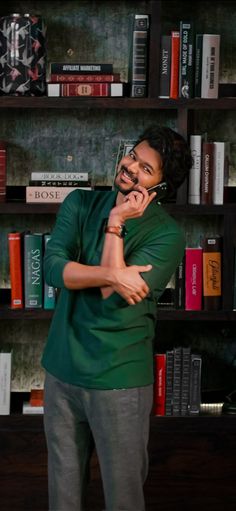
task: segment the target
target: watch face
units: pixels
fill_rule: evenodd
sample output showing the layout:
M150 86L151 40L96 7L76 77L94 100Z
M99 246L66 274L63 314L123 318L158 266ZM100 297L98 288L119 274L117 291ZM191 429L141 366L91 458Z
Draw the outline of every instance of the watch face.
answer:
M120 234L123 239L125 237L127 233L127 230L124 224L123 226L122 224L121 229L121 233Z

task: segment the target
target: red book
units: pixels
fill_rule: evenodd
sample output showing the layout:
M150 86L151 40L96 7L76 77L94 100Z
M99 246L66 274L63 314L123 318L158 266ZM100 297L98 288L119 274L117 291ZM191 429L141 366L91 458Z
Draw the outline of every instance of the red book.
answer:
M15 309L19 309L23 308L23 283L22 266L21 243L21 235L18 231L14 233L8 233L9 260L10 271L11 293L11 308Z
M54 83L61 82L75 82L73 83L79 82L77 83L83 82L81 83L88 82L119 82L120 80L120 73L108 74L70 74L72 75L64 74L54 74L56 73L50 75L50 82Z
M202 151L201 174L201 203L206 205L213 204L213 185L214 163L214 154L215 150L214 146L214 142L209 142L203 141L202 146Z
M154 360L155 364L154 365L155 376L154 385L154 404L153 409L154 415L158 415L163 416L165 415L165 405L166 383L166 354L154 354Z
M185 310L202 310L202 287L203 271L202 248L198 247L199 248L186 248L185 251Z
M104 82L95 83L97 82L77 83L72 82L70 83L67 82L63 83L48 83L47 88L48 96L51 97L69 96L96 97L120 97L124 96L124 88L126 84L122 82L116 82L112 83Z
M4 142L0 142L0 202L5 202L6 196L6 146Z
M180 45L180 35L179 31L172 31L171 34L171 59L170 80L170 98L175 99L179 98L179 67Z

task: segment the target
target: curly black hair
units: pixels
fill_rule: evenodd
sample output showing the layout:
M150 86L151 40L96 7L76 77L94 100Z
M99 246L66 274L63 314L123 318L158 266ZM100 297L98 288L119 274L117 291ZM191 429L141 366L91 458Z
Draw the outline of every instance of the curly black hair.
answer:
M147 141L151 148L155 149L160 154L162 161L162 168L164 179L163 179L167 184L167 195L170 196L174 195L177 189L184 181L188 176L192 163L192 159L190 147L184 138L180 134L168 127L157 125L152 125L144 130L144 131L138 138L135 144L135 146L143 141Z

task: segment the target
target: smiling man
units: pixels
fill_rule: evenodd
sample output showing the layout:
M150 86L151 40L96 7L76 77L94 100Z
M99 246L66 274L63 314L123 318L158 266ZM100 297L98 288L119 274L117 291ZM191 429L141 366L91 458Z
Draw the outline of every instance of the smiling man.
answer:
M74 190L62 203L45 256L45 277L48 284L61 289L42 360L46 372L45 387L45 428L48 450L49 511L83 511L89 459L95 442L101 470L106 511L145 511L143 487L148 471L147 448L153 386L153 344L157 314L157 301L183 256L185 244L183 232L157 201L159 187L149 192L150 188L164 185L166 194L172 194L185 179L191 166L191 156L189 146L181 136L168 127L152 126L143 133L130 153L121 160L115 180L115 190L111 192L90 192L82 190Z

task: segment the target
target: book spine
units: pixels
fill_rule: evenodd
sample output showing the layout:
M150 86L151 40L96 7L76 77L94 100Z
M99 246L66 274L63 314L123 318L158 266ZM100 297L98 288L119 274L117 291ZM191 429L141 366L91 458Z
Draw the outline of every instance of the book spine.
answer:
M202 139L201 135L190 135L190 146L191 154L193 161L192 167L191 167L189 175L188 199L189 204L200 204L201 200L200 190L201 186L201 159L202 143Z
M188 415L198 415L200 411L201 401L201 378L202 364L202 360L201 355L196 354L192 353L190 359L190 383L189 402Z
M209 205L213 203L213 186L214 152L214 143L210 142L202 141L202 150L201 173L201 204Z
M132 35L132 51L130 69L130 77L131 89L130 93L131 97L147 97L147 82L148 60L149 29L149 15L140 15L136 14L134 17L134 21Z
M53 286L49 286L45 280L44 278L43 287L43 308L46 310L51 310L55 308L56 296L56 291L54 287ZM44 250L44 254L46 249L47 244L51 237L51 235L49 234L44 234L43 238Z
M220 50L220 34L203 34L202 53L202 69L201 92L201 98L218 98L219 78L219 72Z
M213 204L219 205L223 204L224 200L224 196L225 166L225 142L220 142L216 141L214 144L214 156L213 179L213 189L212 193L213 197Z
M233 289L233 310L236 310L236 247L234 247L234 272Z
M193 97L193 41L194 37L193 32L193 24L190 22L180 21L180 57L179 80L179 97L188 99Z
M58 62L50 62L50 74L75 74L79 73L87 75L91 73L95 75L100 74L113 74L113 64L109 63L75 63L71 64Z
M24 280L25 308L42 308L43 304L43 284L42 251L42 234L36 233L24 233Z
M173 405L172 416L176 416L180 415L181 399L181 384L182 362L182 349L181 347L177 347L175 348L174 349L174 357L173 378Z
M10 273L11 293L11 308L16 309L23 309L23 292L22 257L22 244L21 235L18 231L14 233L8 233L9 262Z
M185 290L186 288L185 297L185 310L202 310L202 247L195 248L187 247L185 250Z
M165 407L165 415L168 416L172 416L173 406L173 379L174 357L174 351L172 350L167 350L166 355L166 386Z
M12 357L11 352L9 353L0 352L0 415L10 415L10 406L11 386L11 371Z
M95 97L122 97L124 94L124 83L120 82L114 83L101 82L99 83L93 82L80 84L71 82L69 83L47 84L47 91L49 97L68 97L72 96L81 97L88 97L86 96Z
M179 68L180 46L180 32L178 31L172 31L171 34L171 53L170 86L170 98L175 99L179 98Z
M165 415L165 395L166 373L166 354L155 354L154 357L155 374L154 393L154 415L158 415L163 416Z
M174 302L176 310L177 309L184 309L185 307L185 255L182 260L178 266L175 273L175 297Z
M83 187L91 189L91 182L87 181L68 181L50 180L30 180L29 182L29 186L46 187L77 187L77 188L82 186Z
M5 143L0 142L0 202L5 202L6 198L6 148L4 144Z
M88 74L80 74L76 73L78 74L52 74L49 81L52 83L63 82L76 82L80 83L93 82L119 82L120 80L120 73L108 74L95 74L93 75L92 73Z
M180 416L184 416L188 415L189 395L190 391L190 364L191 348L189 347L182 347L182 365L181 386L181 397Z
M161 38L160 64L160 91L159 98L169 98L170 96L170 80L171 58L171 35L162 35Z
M46 187L26 186L26 203L62 203L66 196L74 190L78 189L89 190L89 187L50 187Z
M203 241L203 304L204 310L218 310L221 308L222 292L222 246L223 242L222 237L218 236L216 237L205 237Z
M195 67L194 88L194 96L200 98L201 98L201 93L202 73L202 52L203 34L196 34L195 45Z
M88 172L77 173L69 172L32 172L31 175L31 180L54 180L67 181L65 180L74 181L88 181Z

